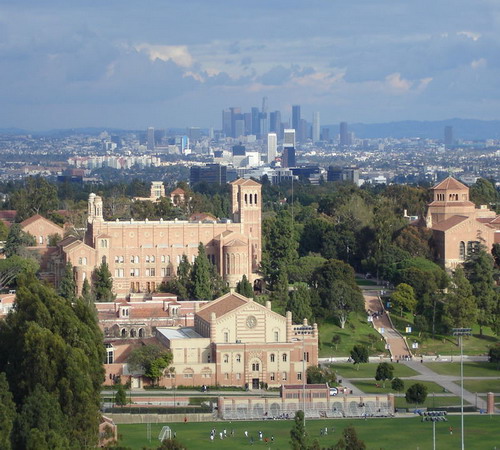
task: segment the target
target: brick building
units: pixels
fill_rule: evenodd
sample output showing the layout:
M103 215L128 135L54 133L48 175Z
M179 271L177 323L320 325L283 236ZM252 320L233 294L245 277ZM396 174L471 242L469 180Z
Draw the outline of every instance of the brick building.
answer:
M84 239L68 238L60 242L58 256L54 261L54 270L56 274L56 282L61 278L65 264L69 260L74 267L78 290L81 291L84 279L91 276L92 271L103 262L107 262L113 278L114 293L125 295L131 292L154 292L160 284L176 275L178 265L185 254L191 263L198 254L198 246L200 242L205 246L207 255L225 281L234 286L245 274L252 283L259 277L258 272L261 256L261 185L253 180L238 179L231 183L231 215L230 219L196 221L164 220L155 221L146 219L142 221L128 220L105 221L103 215L103 200L94 194L90 194L88 204L88 223Z

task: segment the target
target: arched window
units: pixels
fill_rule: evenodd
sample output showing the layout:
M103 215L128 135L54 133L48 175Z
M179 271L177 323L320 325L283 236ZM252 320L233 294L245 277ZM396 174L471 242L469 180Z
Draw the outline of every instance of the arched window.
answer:
M241 356L242 355L238 354L236 356L236 362L239 363L241 362Z
M245 203L246 205L248 202L248 198L247 194L244 195Z
M258 363L252 363L252 371L259 371L260 369L260 364Z
M154 263L155 261L155 256L153 255L151 255L150 260L151 263Z
M254 202L257 206L257 198L258 194L254 194Z
M127 331L126 329L122 329L121 332L121 337L127 337Z
M283 362L287 362L287 355L285 352L282 356L282 360Z
M271 354L270 357L270 362L275 362L275 354Z
M84 257L82 259L82 265L87 265L87 259L88 258Z
M161 262L164 263L165 263L165 255L161 255Z
M140 328L138 334L139 337L141 338L145 337L145 332L143 328Z
M136 336L136 331L135 329L131 329L130 332L130 337L135 338Z
M148 263L150 262L150 257L151 256L147 255L145 257L145 262Z
M135 256L134 259L134 263L139 263L139 256Z
M226 353L223 357L223 361L224 363L228 363L229 361L229 355L227 354Z
M461 260L465 260L466 253L464 252L466 251L465 244L462 240L459 245L459 257Z

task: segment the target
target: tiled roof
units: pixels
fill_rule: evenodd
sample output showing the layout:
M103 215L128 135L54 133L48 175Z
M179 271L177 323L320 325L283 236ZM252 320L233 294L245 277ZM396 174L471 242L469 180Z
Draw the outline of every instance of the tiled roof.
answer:
M0 211L0 220L2 220L8 222L14 222L17 212L16 210L4 210Z
M224 247L246 247L247 245L247 243L243 242L244 241L238 239L234 239L225 244L224 243Z
M185 191L184 190L180 188L176 188L174 191L172 191L170 195L185 195Z
M433 231L434 230L441 231L446 231L468 219L468 218L469 217L456 215L449 218L432 226Z
M32 216L20 223L21 226L23 227L35 222L40 219L43 219L48 220L39 214L35 214L37 215Z
M211 313L215 313L217 318L218 318L228 313L250 301L244 297L234 293L230 293L214 301L209 303L205 306L201 308L197 314L199 317L207 321L211 320L210 319Z
M446 179L439 183L435 186L432 188L435 190L468 190L469 188L462 183L458 181L452 177L447 177Z
M236 185L253 186L261 186L261 184L251 179L238 178L238 179L231 182L230 184Z
M450 206L457 207L467 207L465 206L471 207L471 206L475 207L474 203L469 201L462 202L456 201L434 201L429 204L429 206L447 206L452 207Z

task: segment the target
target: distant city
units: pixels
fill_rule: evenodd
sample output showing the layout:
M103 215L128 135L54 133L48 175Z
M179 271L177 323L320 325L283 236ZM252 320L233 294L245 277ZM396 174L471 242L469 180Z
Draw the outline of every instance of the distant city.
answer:
M220 129L189 127L185 129L161 129L149 127L145 130L86 129L33 133L21 130L3 130L0 134L0 180L16 180L33 174L73 183L96 182L132 175L147 181L164 178L172 182L189 179L191 183L203 182L223 184L239 177L267 180L274 185L295 179L317 184L323 181L351 181L357 184L418 183L430 184L452 175L470 184L480 177L499 179L500 140L497 122L455 119L441 122L405 122L371 125L341 123L334 125L321 125L320 112L313 112L310 122L301 115L301 105L293 105L288 116L278 110L270 111L265 96L261 106L245 111L238 107L228 107L222 111Z

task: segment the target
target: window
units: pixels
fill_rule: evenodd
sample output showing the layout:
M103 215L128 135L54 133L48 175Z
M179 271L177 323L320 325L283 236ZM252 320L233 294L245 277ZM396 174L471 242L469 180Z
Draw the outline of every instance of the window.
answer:
M155 273L155 268L150 268L150 276L152 277L156 276Z
M241 373L237 373L236 375L236 379L239 380L241 379Z
M134 256L132 256L134 255L130 256L130 262L133 263L134 263Z
M145 257L145 262L148 263L150 262L150 257L151 256L147 255Z
M179 255L178 254L176 260L178 265L179 263L180 265L181 260L181 256Z
M282 380L285 381L287 380L287 372L283 372L282 375Z
M114 360L114 349L111 344L106 344L106 357L105 364L113 364Z
M252 363L252 371L259 371L260 369L260 364L258 363Z
M101 247L103 248L107 248L108 246L107 240L106 239L102 239L101 242Z
M297 375L297 380L302 380L302 372L298 372Z
M150 257L150 262L153 263L155 262L155 257L156 256L152 255Z
M241 356L242 355L238 354L236 356L236 362L239 363L241 362Z
M130 271L130 276L133 277L139 277L140 275L140 269L136 268L131 268Z
M229 374L227 373L224 374L224 379L227 380L229 380Z
M270 357L270 362L275 362L275 354L271 354Z
M161 262L164 263L165 261L165 255L161 255Z
M283 362L287 362L287 355L285 352L282 356L282 360Z
M459 257L461 260L465 260L465 244L462 240L459 245Z
M227 343L229 342L229 332L224 332L224 342Z
M135 256L134 259L134 263L139 263L140 259L139 261L139 256Z
M123 278L124 276L124 269L122 268L118 269L115 269L115 278Z
M223 361L224 363L228 363L229 361L229 355L227 354L226 353L223 357Z
M274 334L274 340L275 342L279 342L279 331L275 331Z
M270 379L271 381L275 381L275 374L276 373L272 372L270 374Z
M43 244L43 236L39 236L39 243L40 245Z
M119 263L120 261L120 257L119 256L115 256L114 261L115 259L115 263Z

